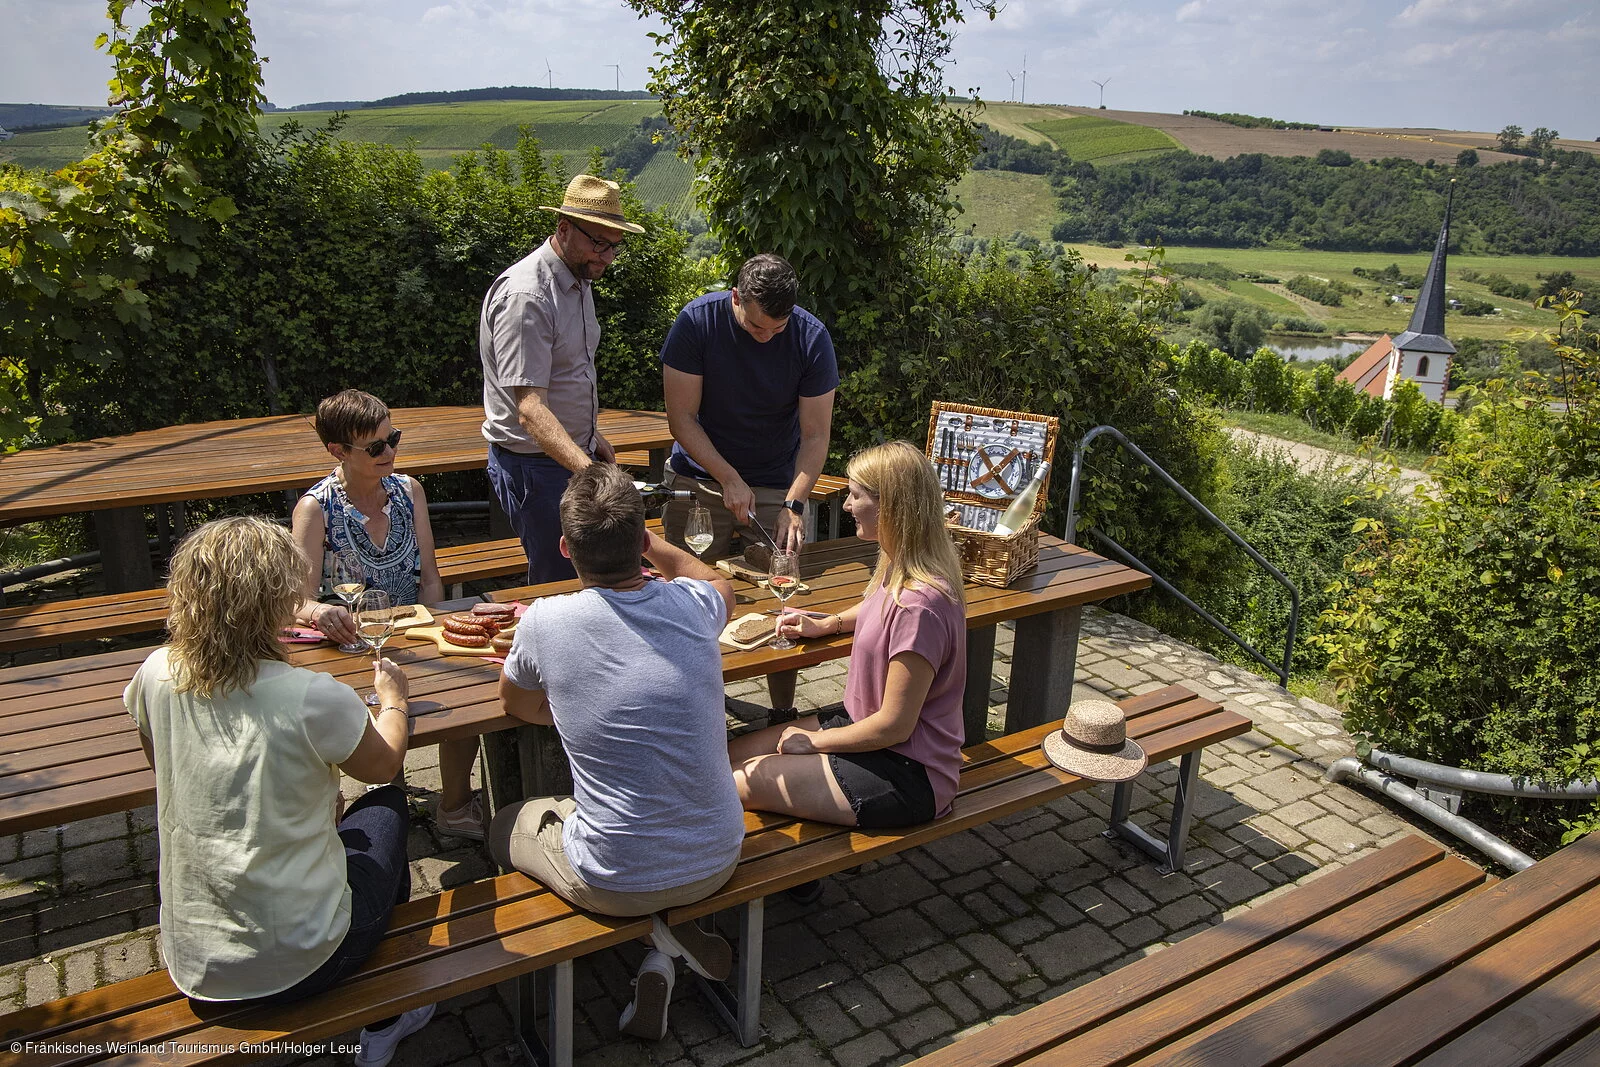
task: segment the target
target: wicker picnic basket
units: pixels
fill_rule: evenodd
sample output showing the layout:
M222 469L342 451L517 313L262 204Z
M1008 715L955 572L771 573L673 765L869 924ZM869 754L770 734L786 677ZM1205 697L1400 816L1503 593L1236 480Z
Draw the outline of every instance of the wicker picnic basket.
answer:
M1037 564L1039 549L1038 526L1048 502L1049 470L1045 476L1029 519L1008 536L980 528L986 523L989 527L1022 488L1039 463L1052 461L1060 421L1055 417L937 401L932 406L925 452L934 463L943 489L949 526L967 579L985 585L1003 588Z

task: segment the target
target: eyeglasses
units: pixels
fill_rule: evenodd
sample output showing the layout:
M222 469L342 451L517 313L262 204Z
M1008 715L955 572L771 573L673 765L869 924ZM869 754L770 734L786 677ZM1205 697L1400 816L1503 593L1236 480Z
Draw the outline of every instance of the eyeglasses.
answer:
M610 241L599 238L590 233L569 216L567 221L591 242L593 250L596 254L603 254L608 251L615 250L620 253L624 246L625 240Z
M396 450L401 439L402 431L396 428L386 438L382 438L363 445L346 445L348 447L364 451L371 457L375 459L380 457L386 448Z

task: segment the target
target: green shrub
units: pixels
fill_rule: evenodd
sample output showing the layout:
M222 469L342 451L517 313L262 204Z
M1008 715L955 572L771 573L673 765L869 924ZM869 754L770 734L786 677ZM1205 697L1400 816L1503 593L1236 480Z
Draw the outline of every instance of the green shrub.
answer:
M1362 585L1342 589L1338 604L1324 614L1322 643L1348 706L1349 729L1399 753L1452 765L1541 779L1594 778L1600 769L1600 507L1600 434L1591 392L1564 410L1551 410L1548 390L1519 393L1495 381L1434 466L1436 496L1422 500L1412 537L1400 540L1381 530L1352 562ZM1503 806L1550 842L1560 806L1521 801Z
M1337 287L1325 279L1302 274L1294 276L1284 283L1286 288L1298 295L1323 305L1334 307L1342 306L1342 297Z
M1286 413L1290 411L1294 399L1296 375L1277 353L1267 348L1259 348L1245 367L1245 387L1247 403L1252 410L1265 412Z

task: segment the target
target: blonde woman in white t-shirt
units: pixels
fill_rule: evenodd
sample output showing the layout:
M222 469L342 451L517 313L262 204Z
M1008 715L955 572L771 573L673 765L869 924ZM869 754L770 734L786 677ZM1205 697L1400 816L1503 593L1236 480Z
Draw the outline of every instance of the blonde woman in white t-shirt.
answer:
M395 904L409 898L407 803L401 789L388 785L369 791L334 822L340 771L368 783L390 782L401 769L409 736L407 679L390 660L378 660L373 681L382 705L373 715L353 689L327 675L288 665L279 636L301 599L308 562L286 530L262 518L230 518L203 525L183 541L171 561L169 643L152 652L123 695L156 775L162 949L173 983L195 1001L283 1003L323 992L355 972L380 941ZM399 1039L427 1024L432 1005L363 1029L359 1065L387 1064Z

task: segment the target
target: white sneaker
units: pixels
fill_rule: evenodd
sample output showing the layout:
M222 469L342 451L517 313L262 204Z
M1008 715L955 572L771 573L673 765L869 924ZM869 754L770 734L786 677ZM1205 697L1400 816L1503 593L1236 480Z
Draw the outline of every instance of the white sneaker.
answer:
M691 921L668 927L658 914L652 914L653 931L652 938L655 948L673 957L682 958L697 974L714 981L725 981L732 969L732 950L727 941L719 935L701 929L695 922Z
M401 1039L423 1028L432 1018L436 1005L430 1004L404 1013L385 1030L373 1031L363 1028L360 1035L360 1050L356 1055L354 1061L357 1067L386 1067L393 1057Z
M619 1032L652 1041L658 1041L665 1037L668 1011L675 980L675 965L671 957L655 948L647 953L634 981L635 996L619 1016L618 1026Z

